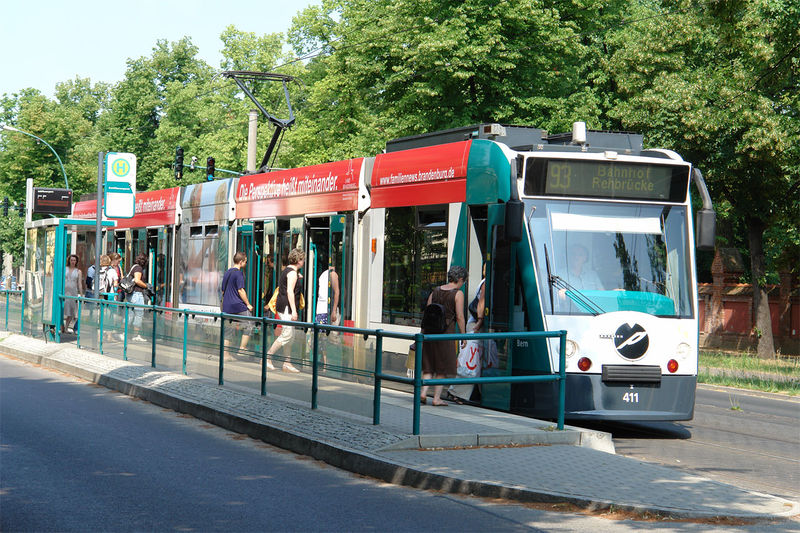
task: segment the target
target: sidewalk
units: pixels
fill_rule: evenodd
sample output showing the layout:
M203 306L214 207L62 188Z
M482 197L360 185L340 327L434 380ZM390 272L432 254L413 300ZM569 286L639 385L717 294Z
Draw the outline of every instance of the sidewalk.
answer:
M453 403L448 408L422 406L421 435L411 436L411 396L406 393L384 388L381 405L381 425L373 426L369 417L335 408L337 396L331 391L326 406L312 411L309 403L271 393L265 396L231 387L220 387L213 380L190 377L96 354L68 344L50 344L28 337L0 332L0 353L67 373L244 434L302 455L307 455L343 469L389 482L426 489L527 502L568 502L595 509L612 506L624 510L659 513L672 517L703 518L721 516L746 519L786 517L800 513L800 504L772 496L751 492L677 470L614 455L610 434L571 427L560 433L551 423ZM325 390L346 389L341 397L371 405L372 386L337 381ZM270 372L268 380L283 386L309 389L310 375Z

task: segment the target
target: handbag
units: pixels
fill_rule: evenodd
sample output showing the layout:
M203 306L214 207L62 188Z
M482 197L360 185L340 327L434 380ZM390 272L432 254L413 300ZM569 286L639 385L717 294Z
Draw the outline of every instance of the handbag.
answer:
M409 347L409 349L406 361L405 366L408 370L414 370L415 366L416 354L415 347L415 343L412 343Z
M132 267L128 274L120 280L119 285L122 290L127 294L131 294L136 286L132 273L133 267Z
M274 292L267 305L267 307L272 313L277 315L276 306L277 299L279 290L277 287ZM305 309L305 300L303 295L301 292L299 303L299 309Z
M279 291L279 287L276 287L267 305L267 307L273 314L277 315L276 306L277 299Z

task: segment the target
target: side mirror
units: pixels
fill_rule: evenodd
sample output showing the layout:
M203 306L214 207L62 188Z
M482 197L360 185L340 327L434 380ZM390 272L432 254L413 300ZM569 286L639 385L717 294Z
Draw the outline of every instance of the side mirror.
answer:
M505 205L505 219L504 223L506 239L512 242L518 242L522 240L522 235L524 212L524 204L518 199L510 199Z
M696 214L696 249L702 251L713 251L715 247L715 235L716 217L714 209L699 209Z

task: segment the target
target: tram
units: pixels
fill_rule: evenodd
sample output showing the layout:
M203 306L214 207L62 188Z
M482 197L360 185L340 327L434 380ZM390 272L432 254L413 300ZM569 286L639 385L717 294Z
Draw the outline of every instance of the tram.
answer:
M424 303L431 288L444 282L449 265L463 265L469 270L465 301L469 302L484 282L486 301L483 332L567 330L567 419L630 420L687 420L693 417L699 339L695 249L714 247L714 211L700 171L671 150L643 149L641 134L588 131L578 122L570 133L552 135L532 127L482 124L389 141L380 155L253 175L183 188L181 220L176 225L174 283L178 305L214 308L219 303L218 281L237 250L248 254L247 288L256 313L262 317L290 249L301 246L308 257L302 274L307 305L300 318L313 323L321 271L336 268L340 280L338 309L343 325L410 333L418 332ZM558 372L558 342L542 341L483 342L484 375L552 374ZM475 390L471 400L481 405L549 419L557 414L557 386L548 382L532 384L490 384ZM341 364L369 367L370 340L345 335L339 342ZM409 342L385 338L383 359L389 370L403 371ZM689 186L696 184L704 205L693 218ZM192 270L201 272L201 296L193 295Z

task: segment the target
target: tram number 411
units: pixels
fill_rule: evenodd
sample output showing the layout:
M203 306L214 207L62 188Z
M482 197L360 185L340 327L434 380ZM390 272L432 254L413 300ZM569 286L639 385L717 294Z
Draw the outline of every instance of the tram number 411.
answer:
M639 403L639 393L637 392L626 392L623 396L622 400L627 403Z

